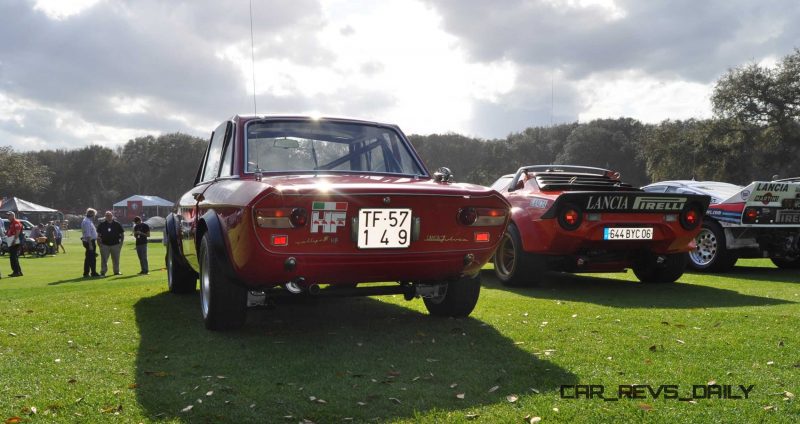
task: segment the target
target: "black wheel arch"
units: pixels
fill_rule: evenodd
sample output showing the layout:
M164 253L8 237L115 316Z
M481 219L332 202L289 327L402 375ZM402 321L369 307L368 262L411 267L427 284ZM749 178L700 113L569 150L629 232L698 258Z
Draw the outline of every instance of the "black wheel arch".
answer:
M195 240L196 248L199 253L200 249L200 244L204 236L208 235L210 252L216 261L219 268L228 280L236 284L242 285L242 284L232 265L225 240L225 236L221 222L219 217L213 209L210 209L198 219Z

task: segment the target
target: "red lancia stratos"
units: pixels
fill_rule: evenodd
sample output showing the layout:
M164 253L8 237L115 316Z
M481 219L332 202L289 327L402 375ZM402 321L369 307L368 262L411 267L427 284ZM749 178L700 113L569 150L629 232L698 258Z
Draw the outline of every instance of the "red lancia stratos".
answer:
M640 281L650 283L674 282L682 275L686 264L686 252L695 248L694 238L700 230L700 224L710 201L709 195L648 193L621 182L619 173L605 169L577 166L539 165L522 167L515 174L502 176L491 186L507 198L512 206L512 220L497 250L494 260L496 276L506 285L534 284L541 279L543 271L583 272L613 272L631 268Z
M265 116L254 117L236 116L220 125L213 133L193 187L176 203L176 211L168 216L166 225L168 285L172 293L194 292L199 276L201 309L206 327L213 330L237 328L245 323L247 307L268 303L277 296L342 296L402 294L409 300L421 296L430 314L438 316L467 316L473 310L480 292L479 270L492 256L508 222L510 205L497 191L481 186L453 183L450 171L444 167L431 176L398 126L348 119Z

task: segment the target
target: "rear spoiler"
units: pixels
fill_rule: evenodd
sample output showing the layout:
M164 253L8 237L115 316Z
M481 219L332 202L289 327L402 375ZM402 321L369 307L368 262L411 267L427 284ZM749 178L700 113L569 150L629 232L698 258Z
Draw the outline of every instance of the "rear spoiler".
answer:
M721 204L745 203L745 207L749 206L760 207L794 207L789 205L790 201L794 205L794 199L800 199L800 182L796 181L789 181L788 179L783 181L774 181L770 182L760 181L753 182L743 188L740 192L721 202Z
M610 212L621 213L679 213L693 208L702 215L707 211L711 196L694 194L670 193L658 193L631 191L632 192L618 191L613 192L605 191L584 191L562 193L555 201L548 211L543 214L541 218L555 218L559 212L568 206L577 209L581 212L590 213Z
M709 211L709 215L719 220L738 225L765 227L800 227L800 182L783 180L769 182L759 181L753 182L745 187L738 193L725 200Z

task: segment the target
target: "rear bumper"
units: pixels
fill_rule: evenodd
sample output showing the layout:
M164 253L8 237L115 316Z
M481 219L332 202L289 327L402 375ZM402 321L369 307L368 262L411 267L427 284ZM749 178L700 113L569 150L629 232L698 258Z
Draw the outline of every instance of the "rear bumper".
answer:
M339 255L335 254L319 255L282 255L265 253L243 264L234 270L238 280L245 285L251 287L270 287L292 281L302 281L301 285L320 284L348 284L370 282L403 281L416 282L433 282L453 280L465 275L473 275L479 272L481 268L492 256L494 249L483 249L470 251L416 254L383 254ZM294 266L289 265L293 258Z

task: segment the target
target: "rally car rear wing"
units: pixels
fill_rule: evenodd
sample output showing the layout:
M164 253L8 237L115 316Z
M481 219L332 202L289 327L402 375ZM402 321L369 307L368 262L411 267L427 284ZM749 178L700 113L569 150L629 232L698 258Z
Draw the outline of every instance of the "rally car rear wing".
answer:
M657 213L684 214L690 210L702 217L709 205L710 197L706 195L674 193L657 193L632 191L628 192L622 191L615 192L603 191L580 191L562 193L542 216L542 218L555 218L566 209L572 209L579 213Z

